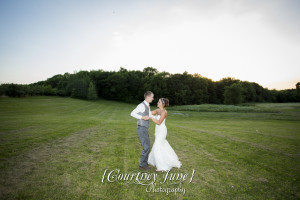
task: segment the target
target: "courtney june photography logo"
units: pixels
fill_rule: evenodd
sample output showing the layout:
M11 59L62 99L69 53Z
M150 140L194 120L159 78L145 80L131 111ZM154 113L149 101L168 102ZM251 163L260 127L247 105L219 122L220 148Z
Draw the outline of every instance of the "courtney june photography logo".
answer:
M146 192L163 192L167 194L172 193L177 194L175 193L179 193L186 194L186 189L182 185L184 182L191 183L193 180L195 173L194 168L189 175L189 173L171 172L171 170L163 172L164 173L146 172L133 171L127 172L123 172L119 169L112 169L114 170L105 169L103 173L101 182L117 183L126 184L135 184L145 186Z

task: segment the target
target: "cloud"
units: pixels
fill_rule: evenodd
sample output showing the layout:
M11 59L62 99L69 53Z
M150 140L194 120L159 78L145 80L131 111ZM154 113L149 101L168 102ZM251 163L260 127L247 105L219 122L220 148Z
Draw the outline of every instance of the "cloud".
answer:
M184 17L185 16L192 16L200 18L207 20L214 20L225 15L231 15L237 18L245 16L243 15L255 14L259 16L262 23L266 26L272 28L275 34L280 34L286 39L296 43L300 46L300 1L296 0L213 0L209 1L205 0L179 0L170 6L170 14L179 14Z

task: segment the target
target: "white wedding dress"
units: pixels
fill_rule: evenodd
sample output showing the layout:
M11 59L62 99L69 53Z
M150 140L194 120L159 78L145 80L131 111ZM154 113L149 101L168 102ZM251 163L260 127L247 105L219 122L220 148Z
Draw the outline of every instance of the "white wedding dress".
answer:
M182 164L181 163L178 158L178 157L166 139L167 133L167 128L165 124L165 118L161 124L160 126L156 124L155 129L155 140L148 158L148 164L153 165L151 166L156 166L157 170L161 171L165 171L170 170L174 167L180 168ZM160 115L158 115L154 118L158 120L160 119Z

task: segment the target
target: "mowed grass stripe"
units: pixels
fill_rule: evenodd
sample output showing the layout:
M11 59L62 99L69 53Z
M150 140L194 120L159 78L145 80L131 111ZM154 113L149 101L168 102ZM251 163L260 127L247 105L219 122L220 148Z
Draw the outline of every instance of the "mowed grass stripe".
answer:
M239 156L233 158L239 158L249 163L259 163L263 163L266 161L276 161L269 164L271 165L265 165L270 169L277 170L270 166L284 164L280 161L289 162L287 161L294 162L294 158L281 152L275 151L262 146L244 141L239 140L228 137L210 132L204 132L200 130L183 127L176 127L178 132L181 128L180 134L188 137L186 139L193 143L200 145L207 144L211 145L208 149L212 150L213 149L219 149L221 153L227 150L225 156L232 155ZM270 156L271 158L275 157L280 160L268 159L264 156ZM282 172L282 169L276 171L278 172ZM250 159L249 155L253 157L253 159ZM261 160L258 159L261 158Z
M245 140L239 139L241 138L240 136L242 135L232 134L228 134L224 132L209 131L209 130L202 129L198 129L181 126L177 126L175 127L181 128L195 132L209 134L230 140L235 142L244 143L253 147L271 151L274 153L276 153L284 155L292 158L294 157L298 157L298 154L292 154L281 151L277 149L272 148L264 145L252 142L246 141L251 139L248 138L250 137L242 137L243 139L247 139ZM232 135L234 136L238 136L236 137L232 137Z
M74 168L74 163L70 164L68 160L72 154L76 154L75 150L79 148L86 139L92 134L96 134L95 127L76 132L69 136L64 138L60 138L39 146L40 147L33 148L25 153L12 158L8 161L10 169L8 172L1 175L8 183L0 184L8 187L4 190L0 190L6 192L11 190L15 195L20 191L27 191L22 189L22 187L27 187L27 184L30 188L30 184L34 184L34 187L39 187L40 185L37 183L45 183L41 185L47 184L45 185L52 185L49 182L57 180L58 179L53 178L61 175L62 171L68 170L61 165L68 165L68 168ZM32 177L36 177L36 180L31 180ZM43 174L46 175L47 180L45 180ZM48 191L42 191L41 194L42 194ZM53 177L50 179L48 178Z
M39 145L41 143L46 142L53 139L66 136L77 130L83 129L98 123L99 119L93 121L89 121L90 117L93 117L90 112L97 112L97 110L101 108L103 112L104 110L110 109L98 103L91 103L87 105L92 108L88 109L85 107L86 102L82 100L76 100L70 99L70 101L66 101L66 99L60 98L55 98L51 101L42 98L35 103L36 99L31 99L31 101L25 98L26 99L19 99L25 101L25 105L21 107L20 103L17 103L18 111L16 114L20 119L19 121L13 121L12 125L17 124L21 126L34 124L34 126L29 126L16 129L12 130L1 131L1 146L3 146L1 155L6 158L17 155L23 151L33 146ZM39 113L40 107L48 108L55 107L55 101L64 100L63 103L72 107L64 111L64 115L60 112L53 110L49 109L49 112L44 112L45 116L46 117L42 117L31 109L30 117L26 117L25 120L22 114L23 110L26 109L27 103L34 103L35 110ZM75 103L76 108L79 105L85 108L80 114L80 115L69 112ZM2 121L3 126L8 124L4 121ZM100 116L103 118L106 116ZM88 116L89 118L84 117Z
M229 155L233 155L232 159L236 161L243 161L244 165L251 165L251 167L255 167L258 169L263 169L267 171L273 171L274 175L278 176L294 178L299 171L294 167L295 159L287 156L280 153L281 156L278 156L278 152L268 151L264 151L267 149L254 148L257 146L249 146L247 143L245 144L235 140L233 141L229 139L231 141L223 141L222 138L215 137L211 137L211 133L203 132L196 131L196 134L201 134L200 139L199 137L195 137L192 130L188 132L186 131L181 131L180 135L186 135L190 142L204 147L201 149L220 150L216 154L223 158L230 158ZM205 147L206 144L211 145ZM291 165L291 168L286 167Z
M56 193L53 197L71 199L71 197L77 198L80 197L85 198L88 193L90 197L94 192L94 197L99 198L105 194L111 196L113 195L116 199L125 199L124 194L113 192L116 191L121 191L122 187L125 187L118 184L99 184L101 180L100 174L105 166L110 169L114 169L118 168L124 171L123 166L124 157L120 143L124 139L120 131L121 130L115 130L111 127L107 128L105 124L101 124L97 129L91 128L78 133L75 133L59 142L55 141L51 142L51 149L58 149L50 154L44 150L39 149L34 151L47 157L43 159L40 157L36 158L34 162L43 163L43 165L38 167L38 171L30 172L38 177L44 173L53 178L54 179L45 179L27 180L28 183L35 182L41 183L41 185L54 185L54 191L41 187L37 187L40 192L37 196L41 195L45 198L51 196L52 191ZM67 185L69 189L73 187L74 190L70 190L70 192L76 191L76 195L67 193L66 194L64 188ZM91 154L95 151L92 149L98 149L98 157L94 158L91 158ZM16 196L20 196L35 197L22 192L17 192ZM91 129L94 134L81 134L87 132L88 133ZM23 184L25 188L19 191L26 191L27 184ZM73 186L68 184L74 183L72 180L76 181ZM107 163L105 159L105 158L110 158ZM29 184L28 187L36 187ZM87 171L84 174L81 170ZM32 163L33 167L37 163ZM81 182L76 183L77 179ZM94 184L91 184L92 180L93 179ZM45 149L49 149L49 147L45 147ZM89 166L92 162L93 166ZM61 176L67 178L65 180ZM26 179L22 181L26 183ZM20 163L17 160L16 163ZM102 193L104 190L106 193Z
M229 194L228 199L232 199L234 197L229 195L234 192L239 188L244 186L239 184L240 180L233 181L233 178L237 175L235 171L239 171L239 167L238 169L233 162L227 160L222 158L218 158L214 153L207 151L204 145L203 149L195 139L190 137L190 133L185 130L181 130L177 128L173 130L171 127L169 132L174 136L172 138L176 137L181 138L182 142L179 142L174 145L180 149L184 149L177 153L180 159L183 163L183 171L190 172L186 169L194 168L196 172L195 184L199 186L198 190L192 190L195 189L194 185L187 185L188 189L205 196L205 195L209 194L210 199L218 199L226 197ZM176 139L172 141L175 143ZM233 185L236 188L232 188Z
M275 188L279 181L285 181L285 185L281 187L288 189L294 186L291 179L295 177L297 173L296 171L292 172L288 170L285 174L281 171L285 168L285 164L279 168L272 167L274 163L264 163L264 160L267 160L271 158L260 156L260 151L244 151L248 147L242 147L234 142L230 143L223 143L228 145L233 148L224 147L219 138L209 137L203 135L199 137L194 137L191 131L187 132L184 128L181 132L177 127L177 133L185 137L193 148L193 151L189 152L194 155L194 159L197 160L196 166L200 166L197 171L206 171L206 170L215 172L217 173L212 173L212 177L207 176L207 174L201 176L202 180L212 184L208 186L210 190L218 190L214 187L223 188L223 192L227 191L230 195L234 190L239 196L241 192L246 192L255 195L258 193L267 197L274 194L274 192L267 189L271 187L282 192L282 188ZM220 184L217 184L215 178L219 181L224 181ZM200 159L201 155L207 157L207 159ZM286 180L286 175L290 176L290 180ZM222 161L218 164L214 163L217 161ZM213 163L207 161L207 160L215 161ZM261 160L256 160L260 157L261 157Z

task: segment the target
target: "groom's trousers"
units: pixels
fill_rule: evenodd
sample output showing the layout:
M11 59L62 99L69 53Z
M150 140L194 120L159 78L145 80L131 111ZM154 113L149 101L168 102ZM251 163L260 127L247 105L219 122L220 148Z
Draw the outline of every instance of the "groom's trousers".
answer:
M150 141L148 132L148 128L143 126L137 126L137 130L141 144L142 144L143 148L141 155L140 162L140 166L145 168L146 167L148 166L148 157L150 149Z

